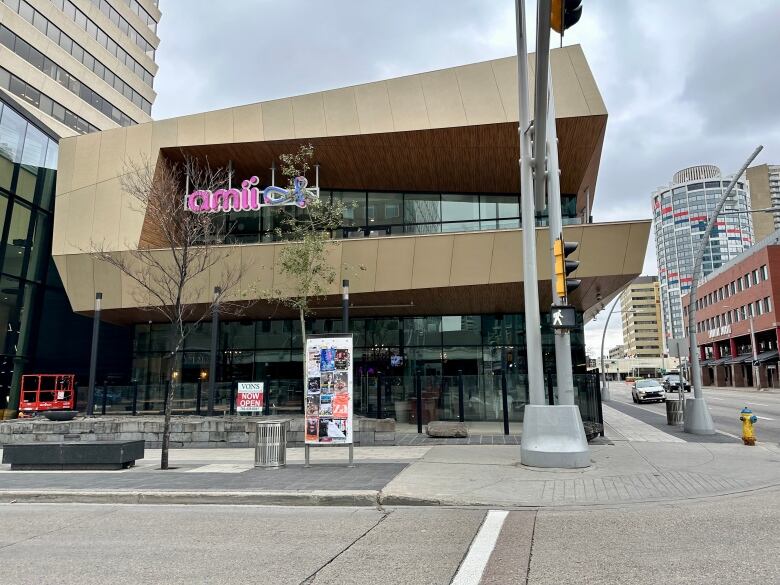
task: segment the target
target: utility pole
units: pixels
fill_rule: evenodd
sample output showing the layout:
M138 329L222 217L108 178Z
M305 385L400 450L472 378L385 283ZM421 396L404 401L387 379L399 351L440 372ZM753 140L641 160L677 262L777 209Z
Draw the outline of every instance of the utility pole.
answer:
M690 355L691 379L694 397L686 400L684 419L684 432L701 435L710 435L716 433L713 421L703 396L702 392L700 360L697 345L697 340L695 324L698 281L699 281L704 253L708 244L710 235L717 218L725 204L726 200L747 168L764 147L758 146L736 174L726 190L721 196L709 219L695 256L688 310L688 330Z
M561 237L561 223L557 147L554 130L548 140L547 124L554 128L555 120L549 120L551 98L550 94L549 47L552 6L550 0L538 0L534 137L534 160L530 159L530 124L524 0L516 0L519 105L520 163L524 272L523 276L527 343L528 379L530 403L525 406L523 437L521 444L521 464L538 467L579 468L590 466L590 455L578 407L574 405L570 350L564 347L565 337L556 335L556 372L559 377L559 405L545 405L535 241L536 223L535 212L547 203L551 248L565 265L565 256L571 251ZM564 329L574 327L576 323L574 308L559 304L561 296L565 298L567 286L565 267L562 283L555 278L557 257L553 262L553 298L556 302L551 311L552 327ZM535 167L535 176L531 176L531 163ZM563 296L556 287L559 283L563 288ZM564 352L568 357L568 368L566 358L560 359Z
M528 78L528 59L526 33L525 4L524 0L516 0L516 24L519 106L520 180L523 251L523 274L529 397L530 404L540 406L545 404L540 314L538 291L538 278L536 262L536 209L534 198L531 141L530 133L531 129Z

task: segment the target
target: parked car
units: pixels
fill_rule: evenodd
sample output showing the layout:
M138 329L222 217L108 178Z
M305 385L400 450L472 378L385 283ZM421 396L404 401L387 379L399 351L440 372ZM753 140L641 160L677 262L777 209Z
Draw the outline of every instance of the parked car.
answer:
M633 402L638 403L650 401L666 402L664 387L657 380L651 379L642 379L635 382L632 387L632 396Z
M662 382L664 389L668 392L678 392L682 382L684 391L690 392L691 388L689 382L678 375L674 374L664 375Z

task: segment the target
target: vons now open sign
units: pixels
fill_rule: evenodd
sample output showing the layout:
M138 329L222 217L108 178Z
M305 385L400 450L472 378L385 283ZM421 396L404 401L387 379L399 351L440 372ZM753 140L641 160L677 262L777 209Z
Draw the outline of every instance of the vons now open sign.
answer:
M262 413L264 402L264 382L238 382L236 398L236 412L241 413Z

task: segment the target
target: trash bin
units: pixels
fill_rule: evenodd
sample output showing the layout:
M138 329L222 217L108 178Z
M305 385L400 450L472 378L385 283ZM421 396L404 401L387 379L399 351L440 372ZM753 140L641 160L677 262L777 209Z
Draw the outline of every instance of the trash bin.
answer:
M665 404L666 404L667 424L670 425L679 425L683 424L683 400L679 398L667 398Z
M289 427L290 421L286 419L281 420L269 420L257 423L255 455L255 467L273 468L277 468L286 466L286 438Z

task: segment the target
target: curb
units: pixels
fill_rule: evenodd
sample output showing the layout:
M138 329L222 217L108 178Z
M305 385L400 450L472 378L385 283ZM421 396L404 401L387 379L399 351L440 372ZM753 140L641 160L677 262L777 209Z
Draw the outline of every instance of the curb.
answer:
M276 506L329 506L374 507L378 505L379 492L375 490L284 492L198 492L176 491L91 491L69 490L2 490L0 494L0 504L17 503L71 503L94 504L169 504L192 505L253 505Z

